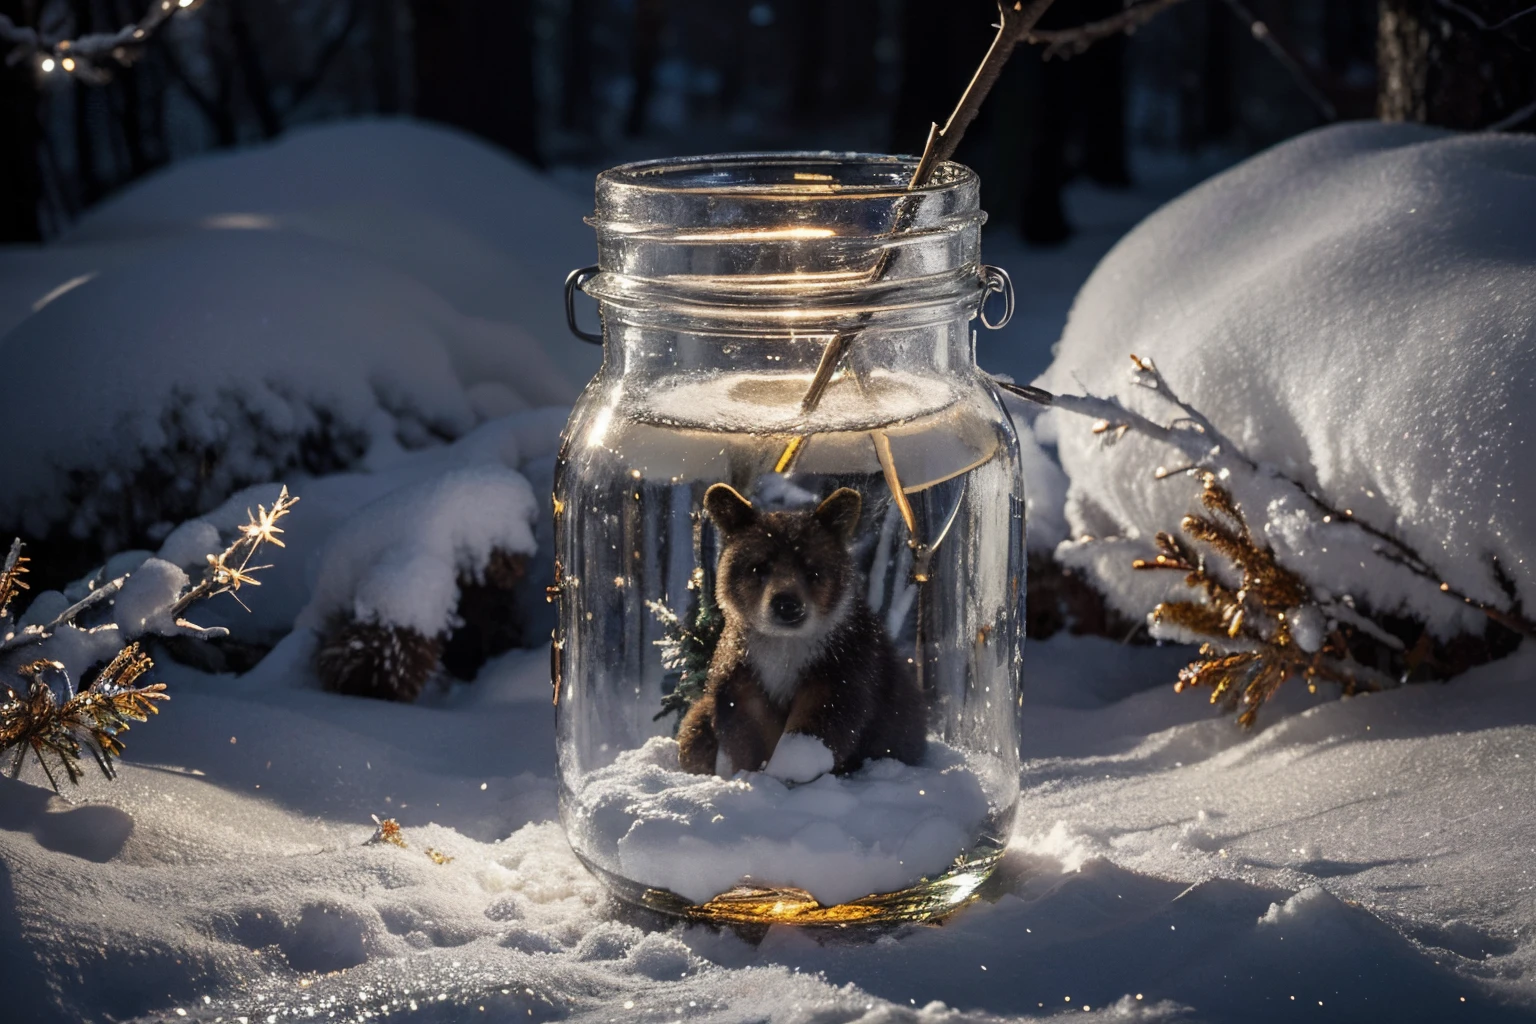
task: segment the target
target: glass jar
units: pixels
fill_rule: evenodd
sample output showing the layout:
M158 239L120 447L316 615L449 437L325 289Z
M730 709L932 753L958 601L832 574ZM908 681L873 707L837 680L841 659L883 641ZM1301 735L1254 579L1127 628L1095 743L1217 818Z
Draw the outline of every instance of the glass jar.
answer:
M1017 713L1024 602L1023 490L1016 436L994 386L976 367L971 320L1007 278L981 264L977 176L948 163L927 187L907 191L912 159L842 154L776 154L652 161L615 168L597 177L598 267L571 275L573 285L599 300L605 361L576 404L563 437L554 483L557 627L552 651L562 819L575 853L622 898L661 911L718 921L832 923L933 918L967 901L995 864L1008 839L1018 797Z

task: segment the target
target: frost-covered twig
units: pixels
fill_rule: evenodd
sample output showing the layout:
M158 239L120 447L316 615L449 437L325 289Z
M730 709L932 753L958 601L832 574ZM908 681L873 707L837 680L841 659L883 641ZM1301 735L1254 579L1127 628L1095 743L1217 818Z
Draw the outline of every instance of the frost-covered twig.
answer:
M28 59L36 59L39 70L46 74L57 70L93 81L104 80L105 74L100 65L109 62L125 65L132 62L143 50L152 34L175 13L198 6L202 0L152 0L144 17L113 32L84 34L73 38L47 38L36 29L17 25L7 16L0 14L0 40L12 46L5 59L9 67Z
M0 653L14 648L41 641L64 625L71 623L88 608L117 593L129 577L125 575L113 579L97 587L84 597L44 624L34 624L0 640Z
M260 586L253 573L271 566L251 566L250 561L263 544L272 544L278 547L287 546L277 536L285 531L276 524L288 514L299 499L290 495L284 485L271 511L258 503L256 513L248 513L248 522L240 527L236 538L222 553L208 554L203 579L179 598L170 610L171 618L176 618L192 604L201 599L228 593L239 602L238 591L243 585Z

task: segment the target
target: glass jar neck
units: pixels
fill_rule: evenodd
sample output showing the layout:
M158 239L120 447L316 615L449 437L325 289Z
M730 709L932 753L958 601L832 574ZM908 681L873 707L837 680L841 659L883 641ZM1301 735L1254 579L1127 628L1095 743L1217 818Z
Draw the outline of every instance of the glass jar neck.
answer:
M864 358L898 355L944 369L970 357L970 321L984 293L979 267L981 214L977 175L959 164L945 164L928 187L906 189L915 164L911 158L822 153L724 156L630 164L599 175L596 217L601 271L582 287L601 302L610 367L629 370L665 358L678 368L707 367L728 359L734 368L796 368L835 335L857 334ZM913 342L926 335L926 348Z

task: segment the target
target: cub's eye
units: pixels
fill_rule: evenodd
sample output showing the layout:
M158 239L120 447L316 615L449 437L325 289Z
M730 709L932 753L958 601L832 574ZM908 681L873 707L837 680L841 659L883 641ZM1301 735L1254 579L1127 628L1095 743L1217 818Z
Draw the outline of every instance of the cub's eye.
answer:
M807 576L808 580L813 583L817 582L820 578L820 573L814 569L808 571Z
M770 566L765 562L754 562L748 568L748 572L754 575L763 575L769 572Z

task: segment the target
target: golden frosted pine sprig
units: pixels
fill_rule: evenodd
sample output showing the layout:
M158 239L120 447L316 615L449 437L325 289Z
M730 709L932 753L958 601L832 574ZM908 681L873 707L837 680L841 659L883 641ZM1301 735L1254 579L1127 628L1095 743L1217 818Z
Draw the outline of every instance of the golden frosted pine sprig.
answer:
M1212 472L1204 472L1200 500L1207 513L1184 516L1179 528L1188 540L1166 532L1156 535L1157 556L1132 562L1135 569L1183 572L1185 584L1200 593L1201 600L1163 601L1151 613L1154 633L1168 639L1201 641L1200 657L1180 671L1175 690L1201 686L1211 691L1211 701L1239 711L1239 725L1252 727L1260 709L1287 679L1299 676L1313 689L1318 678L1339 684L1345 694L1377 690L1391 680L1351 658L1342 627L1329 619L1302 576L1279 563L1270 547L1256 541L1238 503ZM1235 589L1213 571L1201 547L1223 557L1241 577Z

